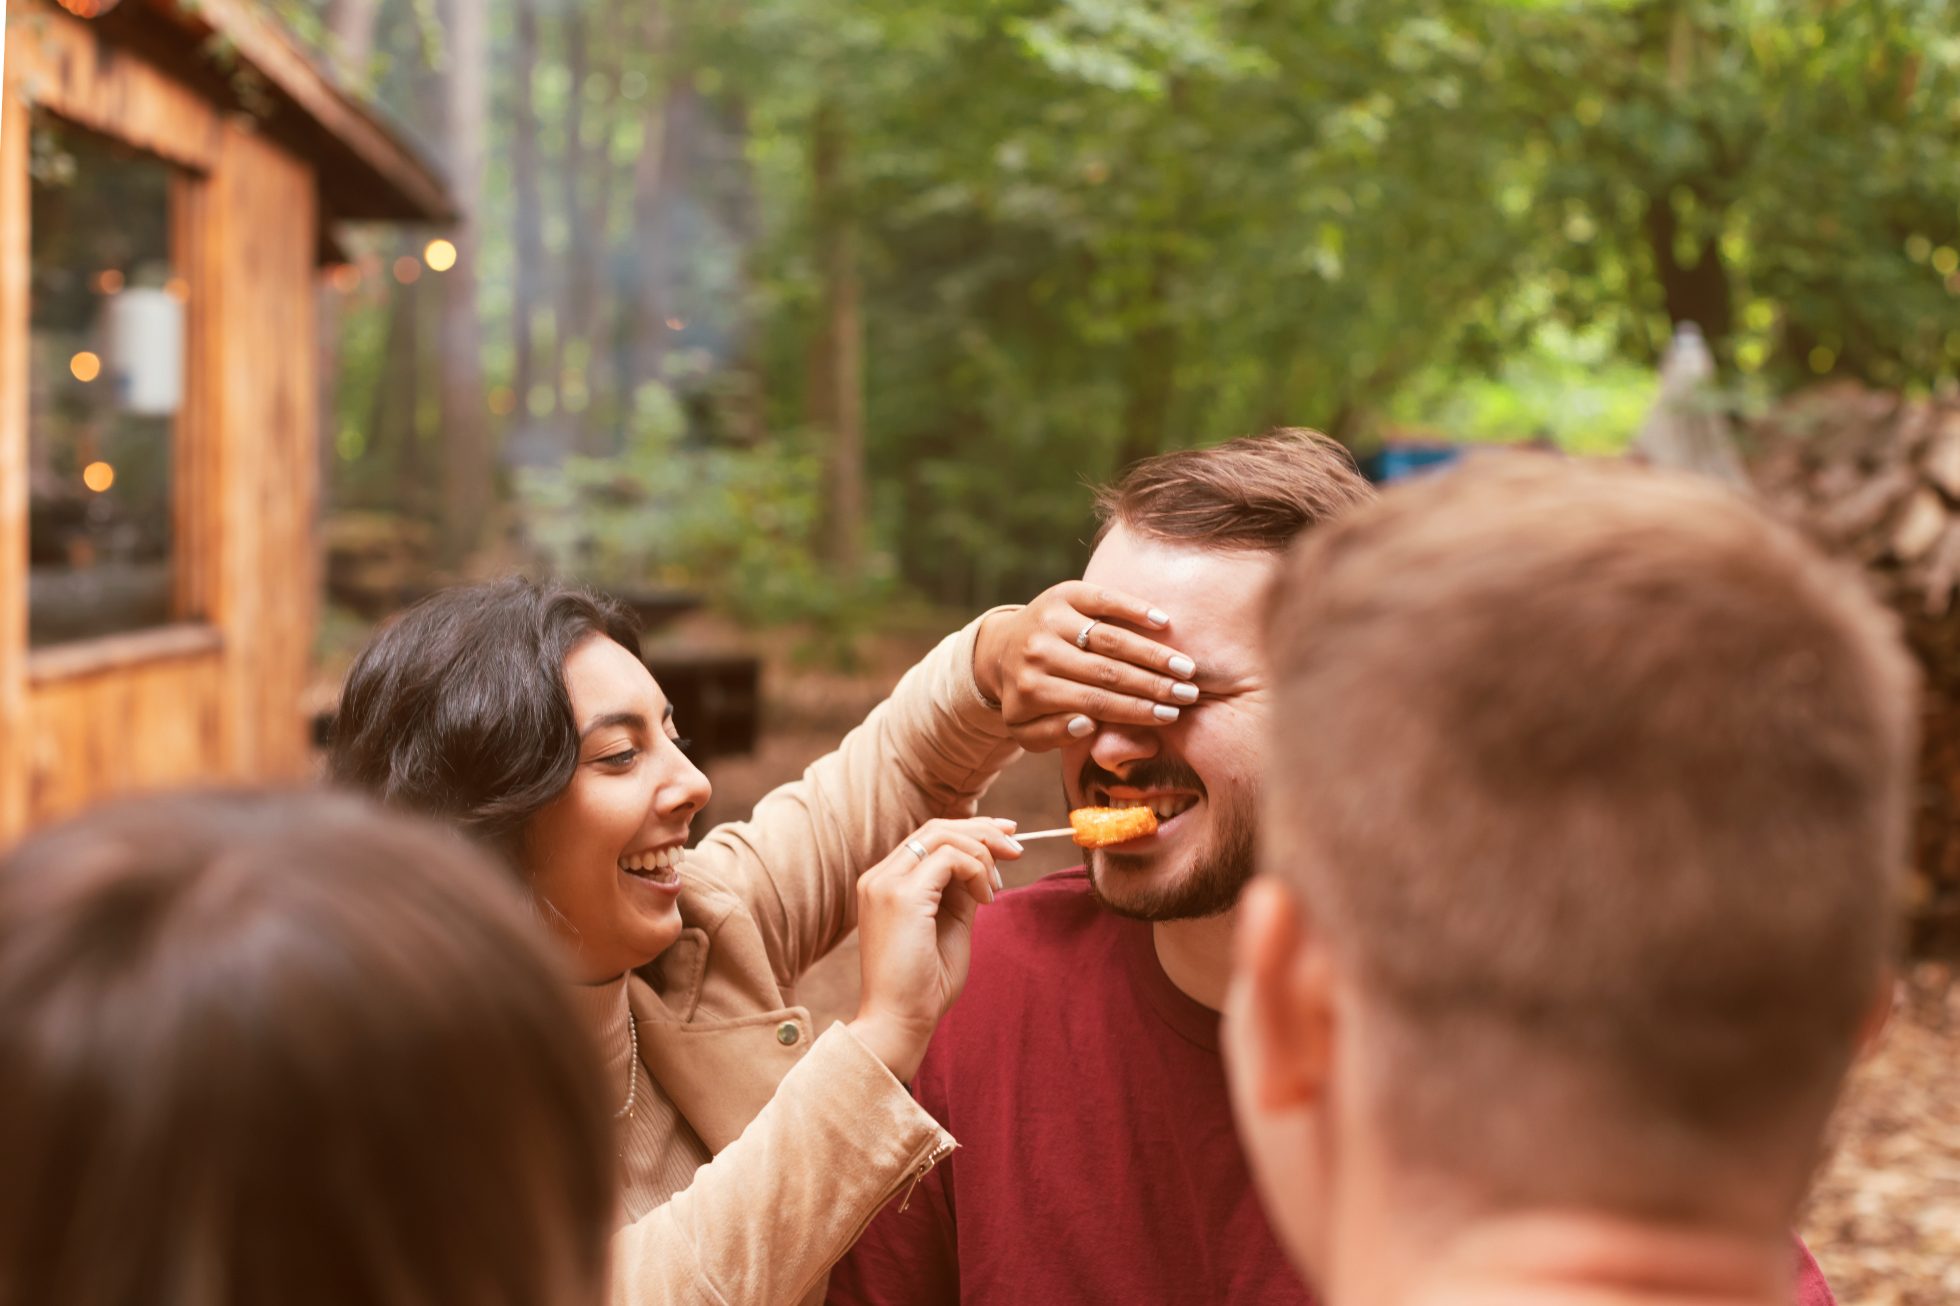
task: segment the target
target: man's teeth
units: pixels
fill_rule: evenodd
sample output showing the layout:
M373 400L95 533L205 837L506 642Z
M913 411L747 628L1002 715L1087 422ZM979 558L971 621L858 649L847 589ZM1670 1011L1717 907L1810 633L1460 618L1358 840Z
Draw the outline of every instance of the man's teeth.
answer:
M627 872L643 873L674 868L680 864L683 852L676 846L653 851L625 856L619 860L619 867Z
M1096 805L1119 808L1143 806L1149 807L1160 821L1167 821L1181 814L1196 805L1197 797L1185 794L1167 795L1147 799L1135 798L1113 798L1105 791L1098 790L1091 794Z

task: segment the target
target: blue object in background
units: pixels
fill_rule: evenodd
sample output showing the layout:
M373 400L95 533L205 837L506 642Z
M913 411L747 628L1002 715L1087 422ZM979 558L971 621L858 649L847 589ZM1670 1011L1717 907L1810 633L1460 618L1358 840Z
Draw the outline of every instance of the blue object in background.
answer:
M1361 462L1361 471L1373 482L1384 485L1426 472L1437 470L1452 464L1461 458L1464 452L1462 446L1428 443L1404 443L1390 442Z

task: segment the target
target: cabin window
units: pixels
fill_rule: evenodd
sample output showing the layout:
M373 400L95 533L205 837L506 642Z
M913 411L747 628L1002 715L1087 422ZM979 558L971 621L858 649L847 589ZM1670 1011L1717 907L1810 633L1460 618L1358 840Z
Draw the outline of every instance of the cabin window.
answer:
M178 568L179 420L185 397L188 284L176 257L177 214L186 178L163 160L39 113L33 122L31 162L31 278L29 475L30 509L29 641L42 646L150 628L194 618Z

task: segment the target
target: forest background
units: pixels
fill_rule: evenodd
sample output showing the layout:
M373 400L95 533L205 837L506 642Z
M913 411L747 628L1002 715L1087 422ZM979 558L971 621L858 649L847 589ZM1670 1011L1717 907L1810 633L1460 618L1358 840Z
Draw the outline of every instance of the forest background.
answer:
M1081 565L1091 482L1142 455L1280 424L1317 425L1364 451L1387 436L1551 441L1582 452L1623 446L1652 398L1654 367L1676 323L1693 320L1710 340L1730 402L1749 407L1826 376L1921 393L1960 377L1960 20L1947 0L861 0L275 0L279 15L446 167L468 219L456 230L354 238L324 297L331 509L424 525L443 562L510 552L602 584L660 584L705 592L742 620L850 623L908 596L960 610L1027 596Z

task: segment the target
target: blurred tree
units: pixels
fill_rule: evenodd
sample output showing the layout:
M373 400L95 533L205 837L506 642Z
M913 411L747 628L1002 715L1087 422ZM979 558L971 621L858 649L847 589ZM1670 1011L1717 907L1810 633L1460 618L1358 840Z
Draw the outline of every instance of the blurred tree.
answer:
M453 265L442 269L440 330L437 366L439 380L443 556L451 565L463 561L480 543L491 504L495 462L489 438L477 278L481 255L481 229L488 215L485 204L486 151L489 122L487 0L445 0L446 65L443 126L450 183L462 217L448 237L454 245Z
M819 513L778 512L833 569L878 585L893 570L925 595L965 606L1025 594L1080 565L1090 479L1152 452L1279 423L1314 424L1361 442L1391 414L1539 423L1574 377L1651 365L1678 320L1698 321L1722 364L1777 390L1824 371L1917 388L1960 375L1960 56L1954 0L1344 0L1308 7L1263 0L730 0L624 7L591 0L444 0L482 6L493 54L476 303L487 392L507 463L550 467L572 452L617 457L676 405L683 450L770 449L825 469ZM341 482L350 502L391 493L432 428L412 386L385 381L385 295L347 316ZM378 0L377 89L420 132L453 147L442 113L417 101L418 71L458 33L431 28L427 0ZM1562 371L1533 361L1547 335L1584 342ZM1626 424L1619 397L1591 394L1586 407Z

